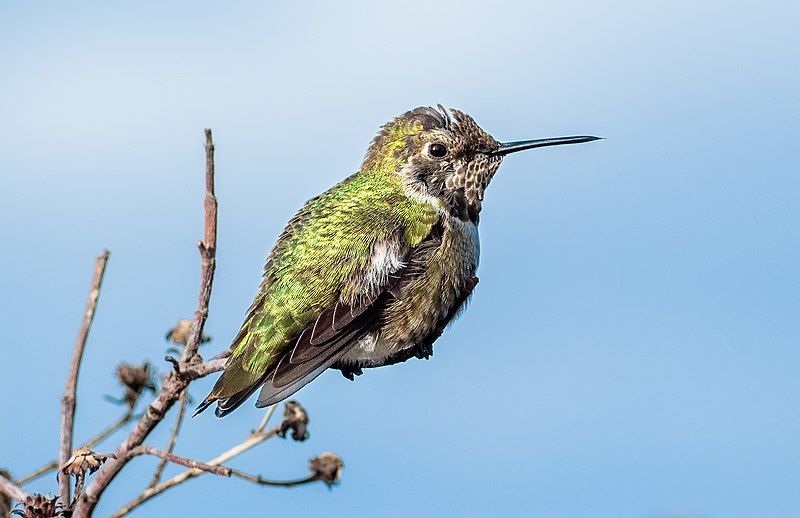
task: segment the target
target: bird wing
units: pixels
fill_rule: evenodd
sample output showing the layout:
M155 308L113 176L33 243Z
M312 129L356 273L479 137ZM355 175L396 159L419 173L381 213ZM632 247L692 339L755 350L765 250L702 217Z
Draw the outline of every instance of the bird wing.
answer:
M362 338L378 327L381 310L397 296L403 285L411 281L416 274L405 269L390 276L389 281L378 294L355 306L339 302L321 312L313 323L303 329L292 348L283 354L274 369L266 378L256 403L256 407L265 407L276 403L289 396L317 377L333 364Z
M304 327L295 340L293 346L283 352L264 374L258 377L253 376L236 361L230 362L218 383L224 390L232 379L247 385L229 396L207 399L198 409L198 413L216 400L217 404L216 416L223 417L237 408L261 387L256 407L265 407L276 403L288 397L313 380L333 364L362 338L377 327L381 310L395 298L399 296L400 290L420 272L403 269L389 276L388 282L375 295L365 298L354 306L339 301L321 311L313 322ZM212 394L219 393L216 386Z

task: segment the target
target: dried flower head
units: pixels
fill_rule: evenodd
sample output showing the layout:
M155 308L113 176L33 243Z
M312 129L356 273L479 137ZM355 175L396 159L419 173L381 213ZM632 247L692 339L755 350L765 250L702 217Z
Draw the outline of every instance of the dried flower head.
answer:
M63 509L57 497L51 497L40 494L33 494L27 496L24 502L21 502L22 509L16 509L11 513L25 518L54 518L63 516Z
M194 319L180 319L173 328L169 330L165 336L166 340L170 341L178 345L186 345L192 330L194 323ZM206 343L212 340L211 336L204 334L201 338L201 343Z
M292 438L297 441L305 441L309 436L307 428L309 420L306 410L297 401L291 400L285 403L284 412L284 418L278 433L280 437L285 438L287 431L292 429Z
M98 470L109 458L117 459L114 454L99 454L86 447L80 447L74 451L72 455L60 468L60 472L67 475L76 476L83 476L87 471L91 474Z
M126 389L126 393L125 400L130 404L136 400L144 389L155 391L155 385L152 378L151 367L149 362L144 362L141 367L126 363L120 364L117 369L116 373L119 381Z
M315 475L318 479L330 486L338 483L341 477L341 472L344 464L340 457L333 453L329 452L325 452L309 460L309 468Z

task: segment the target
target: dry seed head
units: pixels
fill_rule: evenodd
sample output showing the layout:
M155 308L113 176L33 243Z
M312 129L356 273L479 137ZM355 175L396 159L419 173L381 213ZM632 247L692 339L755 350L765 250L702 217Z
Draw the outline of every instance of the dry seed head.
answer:
M13 510L12 514L26 518L54 518L63 516L63 509L57 498L38 494L32 494L27 496L24 502L21 501L22 509Z
M144 389L155 390L155 385L152 379L151 368L149 362L145 362L141 367L126 363L119 365L117 369L117 377L120 383L130 392L138 396Z
M194 319L180 319L173 328L168 331L165 338L170 341L178 345L186 345L192 330L194 323ZM206 343L212 340L211 336L204 334L201 338L201 343Z
M277 435L285 437L288 430L292 430L292 438L297 441L305 441L309 436L307 428L309 420L306 410L296 401L293 400L286 402L284 409L284 419L281 424L281 428Z
M325 452L309 460L309 468L316 476L320 480L330 486L338 483L341 478L341 472L344 464L340 457L333 453L329 452Z
M99 454L86 447L80 447L74 451L72 455L60 468L61 473L72 476L82 476L87 472L91 474L98 470L109 458L117 458L112 454Z

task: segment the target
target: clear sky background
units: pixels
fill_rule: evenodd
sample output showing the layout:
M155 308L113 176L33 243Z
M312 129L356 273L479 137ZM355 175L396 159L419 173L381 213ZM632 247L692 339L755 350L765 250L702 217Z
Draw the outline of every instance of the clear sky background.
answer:
M304 443L273 441L232 462L232 466L274 478L303 476L309 456L331 449L346 460L343 482L331 492L321 485L282 490L204 476L145 505L139 516L191 515L462 516L673 517L798 516L800 480L800 225L797 141L800 131L800 5L791 1L557 2L368 2L4 3L0 7L0 290L0 353L0 463L21 475L54 456L57 451L59 400L95 257L105 246L113 251L79 386L77 441L86 438L119 413L102 395L118 393L112 372L119 361L153 360L163 374L164 330L195 309L199 266L195 242L201 236L203 127L215 130L220 209L217 275L207 330L216 338L204 351L218 352L233 338L258 285L264 259L285 222L302 203L356 170L370 140L382 123L409 108L438 103L463 109L500 140L597 133L608 140L509 156L488 191L481 222L481 282L466 314L437 343L434 358L366 372L355 384L330 371L297 395L310 411L312 439ZM224 421L207 413L187 423L177 453L207 459L238 441L263 415L249 403ZM148 482L155 460L137 458L111 488L98 514L109 514ZM214 377L193 385L193 397L203 398ZM43 492L56 490L50 475L30 487ZM169 434L166 425L147 442L163 446Z

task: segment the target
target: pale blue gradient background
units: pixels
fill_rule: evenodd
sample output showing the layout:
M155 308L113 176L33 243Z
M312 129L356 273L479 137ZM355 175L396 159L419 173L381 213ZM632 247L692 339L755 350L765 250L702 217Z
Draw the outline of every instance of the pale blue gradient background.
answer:
M297 395L310 411L312 438L305 443L273 441L231 464L273 478L303 476L308 457L332 449L347 461L342 485L329 493L321 484L283 491L205 476L146 505L138 516L162 516L179 508L184 515L431 516L796 516L800 507L800 350L800 225L797 141L800 130L800 8L796 2L416 2L354 3L38 3L4 2L0 8L0 201L3 251L0 260L1 393L0 462L22 475L56 452L59 400L95 254L107 246L112 256L80 383L77 438L83 439L118 414L101 396L118 392L111 372L119 361L153 359L163 373L164 331L195 308L202 207L203 127L213 127L218 150L219 262L208 330L217 338L207 351L220 351L234 335L259 281L263 260L283 225L302 202L354 171L378 125L408 108L439 102L466 110L500 140L595 133L608 139L587 145L545 149L508 158L487 194L482 221L481 283L468 313L437 343L434 359L370 371L353 383L330 371ZM262 415L249 403L223 422L206 413L188 423L177 453L207 459L237 441ZM146 484L155 461L140 458L115 482L98 514L106 515ZM53 491L53 476L31 486L38 491ZM200 399L214 380L198 382L192 394ZM147 442L165 444L166 426Z

